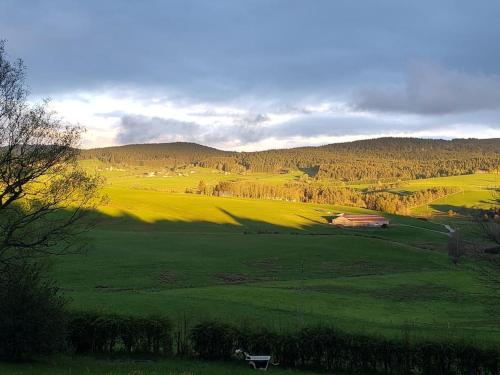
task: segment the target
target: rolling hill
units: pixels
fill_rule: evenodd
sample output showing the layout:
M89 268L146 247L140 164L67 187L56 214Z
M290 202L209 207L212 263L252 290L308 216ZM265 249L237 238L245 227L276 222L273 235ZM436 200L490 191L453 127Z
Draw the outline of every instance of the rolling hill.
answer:
M159 168L173 168L183 165L207 167L230 172L264 172L277 173L287 169L300 169L317 178L327 178L346 181L425 178L469 174L479 171L497 171L500 164L500 139L468 139L440 140L409 138L380 138L315 147L308 147L251 152L238 152L226 151L191 143L174 143L131 145L83 150L80 157L84 160L94 159L117 165L138 165Z

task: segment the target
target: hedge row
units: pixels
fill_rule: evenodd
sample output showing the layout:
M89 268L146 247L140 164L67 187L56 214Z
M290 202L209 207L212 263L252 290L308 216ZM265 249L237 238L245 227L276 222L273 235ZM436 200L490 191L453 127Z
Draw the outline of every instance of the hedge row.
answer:
M392 374L461 374L465 375L478 374L499 375L500 357L500 348L486 350L468 344L425 342L410 344L409 342L349 334L327 327L320 326L301 329L297 332L277 333L261 329L253 331L242 330L230 325L212 321L198 324L191 330L191 340L194 351L201 358L211 360L225 360L231 358L237 348L241 348L253 354L272 354L275 361L286 367L292 367L332 371Z
M110 314L102 314L83 312L73 313L69 323L69 342L77 353L111 353L115 352L144 353L159 355L166 355L172 352L172 333L171 324L168 319L157 317L133 317Z
M189 330L188 340L181 340L185 349L181 354L194 353L200 358L208 360L227 360L233 357L236 349L243 349L255 355L272 354L273 360L285 367L357 373L444 375L498 375L500 368L500 347L485 349L466 343L452 343L422 342L412 343L408 340L392 340L384 338L345 333L330 327L318 326L305 328L292 332L276 332L263 329L244 329L217 321L207 321L198 324ZM71 346L78 352L103 353L123 352L167 355L172 353L172 343L173 331L169 320L156 317L143 318L91 313L75 313L69 321L69 338Z

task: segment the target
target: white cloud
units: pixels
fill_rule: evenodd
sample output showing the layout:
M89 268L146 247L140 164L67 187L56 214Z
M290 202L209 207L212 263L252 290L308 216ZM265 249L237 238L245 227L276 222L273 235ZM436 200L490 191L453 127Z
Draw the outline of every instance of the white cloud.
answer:
M383 113L367 110L358 110L341 101L298 102L283 106L270 103L259 103L255 98L226 103L190 102L175 100L167 95L156 93L150 96L129 89L71 93L55 98L50 105L67 121L81 124L88 130L84 136L83 148L100 147L123 144L183 141L194 142L229 150L247 151L324 144L385 136L445 138L475 138L500 137L500 113L488 112L488 116L436 116L394 113Z

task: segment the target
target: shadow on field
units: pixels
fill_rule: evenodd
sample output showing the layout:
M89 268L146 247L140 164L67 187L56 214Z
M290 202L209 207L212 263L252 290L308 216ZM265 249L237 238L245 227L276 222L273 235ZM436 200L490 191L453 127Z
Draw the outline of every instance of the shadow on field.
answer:
M490 211L489 209L481 208L477 208L462 206L446 204L432 204L428 206L437 211L441 214L448 214L451 212L459 214L463 216L466 216L470 218L476 218L482 214L486 211ZM492 209L500 204L496 200L492 199L487 201L482 199L479 203L490 205Z
M311 225L302 225L299 227L295 227L287 225L281 225L252 219L239 216L223 208L216 208L227 216L229 222L221 223L205 220L188 221L180 220L168 220L164 219L151 222L143 220L139 217L128 212L123 212L118 216L112 216L99 212L90 212L89 219L96 222L96 228L101 228L123 230L123 229L132 230L177 232L196 233L209 233L226 232L252 234L282 234L320 232L326 234L333 229L327 222L311 222Z
M195 235L206 234L240 233L246 235L289 235L312 236L358 236L407 245L426 250L442 250L446 232L438 225L421 221L413 218L386 214L393 225L388 228L340 228L330 224L333 215L320 215L317 219L295 214L304 221L299 225L293 226L276 224L240 216L223 208L217 207L227 218L228 222L221 223L204 220L189 221L177 220L159 220L148 222L135 215L123 211L118 216L112 216L99 212L90 212L89 219L95 221L95 229L102 230L183 233Z
M450 211L451 212L457 213L464 216L472 217L476 217L478 214L479 210L477 209L461 206L452 205L448 204L430 204L432 205L428 205L434 210L437 211L441 214L447 215Z

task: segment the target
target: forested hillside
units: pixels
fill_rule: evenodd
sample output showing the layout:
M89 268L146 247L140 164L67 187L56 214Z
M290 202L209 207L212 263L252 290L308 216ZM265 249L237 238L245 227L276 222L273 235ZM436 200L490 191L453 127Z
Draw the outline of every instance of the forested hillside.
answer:
M102 148L82 151L81 158L86 159L95 159L114 164L150 166L156 168L173 168L184 165L190 165L214 168L231 172L279 172L285 169L301 169L318 178L327 178L342 181L379 180L386 179L412 179L467 174L483 171L500 171L500 139L487 139L483 140L473 139L437 140L410 138L380 138L371 140L366 140L315 147L308 147L251 152L230 152L190 143L147 144Z

